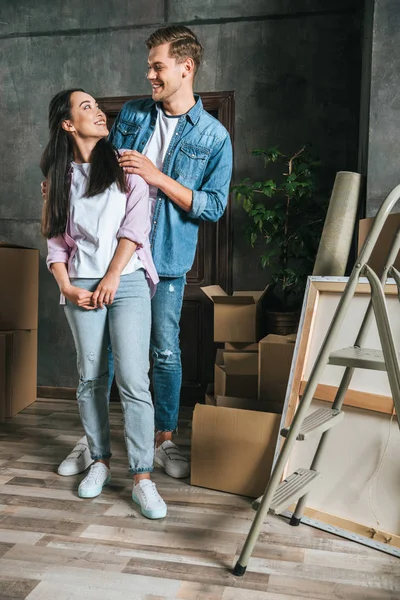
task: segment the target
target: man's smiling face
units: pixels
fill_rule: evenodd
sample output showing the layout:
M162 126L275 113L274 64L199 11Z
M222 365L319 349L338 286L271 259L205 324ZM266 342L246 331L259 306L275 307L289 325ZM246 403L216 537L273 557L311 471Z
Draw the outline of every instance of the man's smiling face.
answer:
M179 63L169 55L169 44L162 44L150 50L148 58L148 70L147 75L152 87L152 99L158 102L172 101L176 96L181 88L183 82L184 62Z

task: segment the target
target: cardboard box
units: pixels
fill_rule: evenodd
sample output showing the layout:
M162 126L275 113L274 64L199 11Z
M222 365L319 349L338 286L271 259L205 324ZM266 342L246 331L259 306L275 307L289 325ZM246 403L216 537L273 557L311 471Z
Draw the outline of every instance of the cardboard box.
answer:
M400 213L390 214L383 227L370 259L368 263L373 270L380 276L382 272L388 254L397 230L400 226ZM371 229L375 219L373 218L367 218L359 221L358 252L359 253ZM400 269L400 254L398 254L395 264L396 269Z
M214 387L211 383L207 387L205 397L205 404L212 406L225 406L236 408L242 408L244 407L251 410L264 410L265 408L264 404L256 399L252 398L229 397L225 396L214 396Z
M3 417L13 417L36 400L37 388L37 330L19 330L15 331L0 331L0 404Z
M282 409L281 405L277 406L276 410L273 409L273 403L260 401L256 399L251 399L232 397L206 395L206 404L212 406L218 406L251 410L272 413L281 415Z
M264 338L259 342L258 365L259 374L258 381L258 399L262 401L271 402L276 409L280 406L282 411L286 393L292 361L295 346L296 334L292 334L285 336L270 334Z
M234 408L243 408L244 405L247 409L279 414L281 414L283 407L281 402L263 401L257 399L251 398L248 399L244 398L217 396L214 395L214 385L208 384L205 396L205 404L213 406L228 406Z
M38 326L39 251L35 249L18 247L0 243L0 278L3 293L0 294L0 330L36 330Z
M194 411L192 429L191 484L202 487L253 497L263 494L271 472L277 438L279 433L281 416L255 410L249 410L248 406L253 405L251 400L232 398L232 406L228 407L229 399L225 400L227 406L217 406L197 404ZM262 403L257 403L260 408Z
M224 346L225 350L245 351L249 351L258 352L258 343L234 343L226 342Z
M200 289L214 302L214 341L218 342L247 343L256 342L263 336L262 304L267 288L262 291L235 291L232 296L228 295L220 286L207 286Z
M217 352L215 367L214 388L216 396L231 396L257 399L258 369L258 354L254 352L246 352L226 351L220 348Z

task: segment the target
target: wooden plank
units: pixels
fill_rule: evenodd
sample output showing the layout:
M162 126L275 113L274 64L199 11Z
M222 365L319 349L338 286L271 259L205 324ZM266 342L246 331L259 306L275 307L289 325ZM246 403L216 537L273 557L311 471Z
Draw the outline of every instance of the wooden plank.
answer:
M313 278L312 284L316 287L319 292L332 293L336 293L341 294L344 290L345 286L347 282L347 278L338 278L335 280L332 278L321 278L317 280ZM371 290L370 285L365 278L365 280L357 284L356 289L356 294L369 295ZM385 295L397 295L397 287L391 283L385 284Z
M394 405L392 397L388 396L372 394L367 392L349 389L346 394L344 404L345 405L386 414L392 415L394 409ZM314 395L315 399L332 403L334 401L338 388L335 386L319 384ZM308 381L302 380L300 386L300 398L303 394Z
M306 507L304 511L305 516L322 522L372 539L377 542L388 544L397 548L400 548L400 536L393 533L388 532L346 519L318 510L308 507ZM295 506L294 504L289 510L294 510Z
M299 399L299 391L306 361L308 354L308 343L314 324L317 311L319 295L318 286L314 285L314 282L310 281L307 297L307 302L304 314L304 318L301 330L301 336L296 345L294 360L295 362L295 368L292 376L292 380L290 390L290 394L284 418L284 426L287 427L292 421L298 405Z

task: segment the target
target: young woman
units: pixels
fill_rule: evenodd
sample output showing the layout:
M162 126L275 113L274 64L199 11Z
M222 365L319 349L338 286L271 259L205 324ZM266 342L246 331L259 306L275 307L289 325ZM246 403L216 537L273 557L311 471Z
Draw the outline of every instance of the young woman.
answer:
M154 520L166 516L167 508L150 478L154 455L154 414L148 379L151 317L150 298L155 289L158 278L151 256L148 238L150 227L148 186L140 176L125 175L118 164L118 157L106 138L108 131L105 116L93 98L81 89L61 91L52 99L49 109L50 140L42 156L41 167L47 181L47 191L42 220L42 232L48 241L47 265L58 283L66 316L75 341L79 379L77 394L80 415L94 463L79 486L78 493L81 498L94 498L110 480L110 435L107 392L108 366L107 348L111 340L115 364L115 373L125 420L125 436L130 470L134 477L132 498L140 507L143 515Z

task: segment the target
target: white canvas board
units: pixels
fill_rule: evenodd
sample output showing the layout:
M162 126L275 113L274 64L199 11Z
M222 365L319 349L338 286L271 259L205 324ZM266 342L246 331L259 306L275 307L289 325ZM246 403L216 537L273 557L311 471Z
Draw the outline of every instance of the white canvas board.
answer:
M307 506L373 528L400 535L400 509L399 505L400 491L400 434L396 419L384 414L350 407L344 407L345 417L342 422L331 430L326 443L318 470L324 477L308 497ZM301 442L297 441L288 464L288 473L292 473L298 467L309 468L320 437L315 435ZM313 400L310 412L322 407L326 407L327 403ZM374 475L389 440L379 473Z
M400 512L398 500L400 496L400 434L396 417L374 411L344 406L345 419L330 431L318 469L323 477L319 485L308 497L307 506L314 509L373 528L378 528L396 535L400 535ZM312 368L341 297L341 292L319 291L312 324L306 346L304 364L301 379L308 380ZM332 351L354 345L370 296L366 294L357 294L354 298L334 345ZM369 371L356 369L349 389L391 397L390 389L386 372ZM321 436L316 435L295 444L285 472L290 474L298 467L309 468ZM282 427L285 422L289 399L292 391L296 369L303 332L303 325L307 307L307 297L306 293L282 419ZM395 343L400 347L400 305L397 293L385 295ZM318 383L338 387L345 368L327 365ZM374 321L366 337L365 347L381 349L376 323ZM321 407L327 408L329 403L313 400L309 413ZM318 281L338 281L338 278L312 278L318 288ZM398 292L392 279L388 281L393 291ZM340 278L344 288L348 278Z
M310 373L335 312L341 295L336 293L322 292L319 297L318 306L313 329L310 339L308 355L304 367L302 380L308 380ZM356 294L351 305L334 345L333 351L354 345L364 315L369 301L369 296L364 294ZM385 396L391 396L387 372L369 371L362 369L356 369L350 385L350 389ZM388 311L395 342L400 349L400 304L396 295L386 296ZM338 387L345 368L337 366L327 365L322 375L319 383ZM375 319L367 335L366 341L363 345L367 348L382 349L375 321Z

